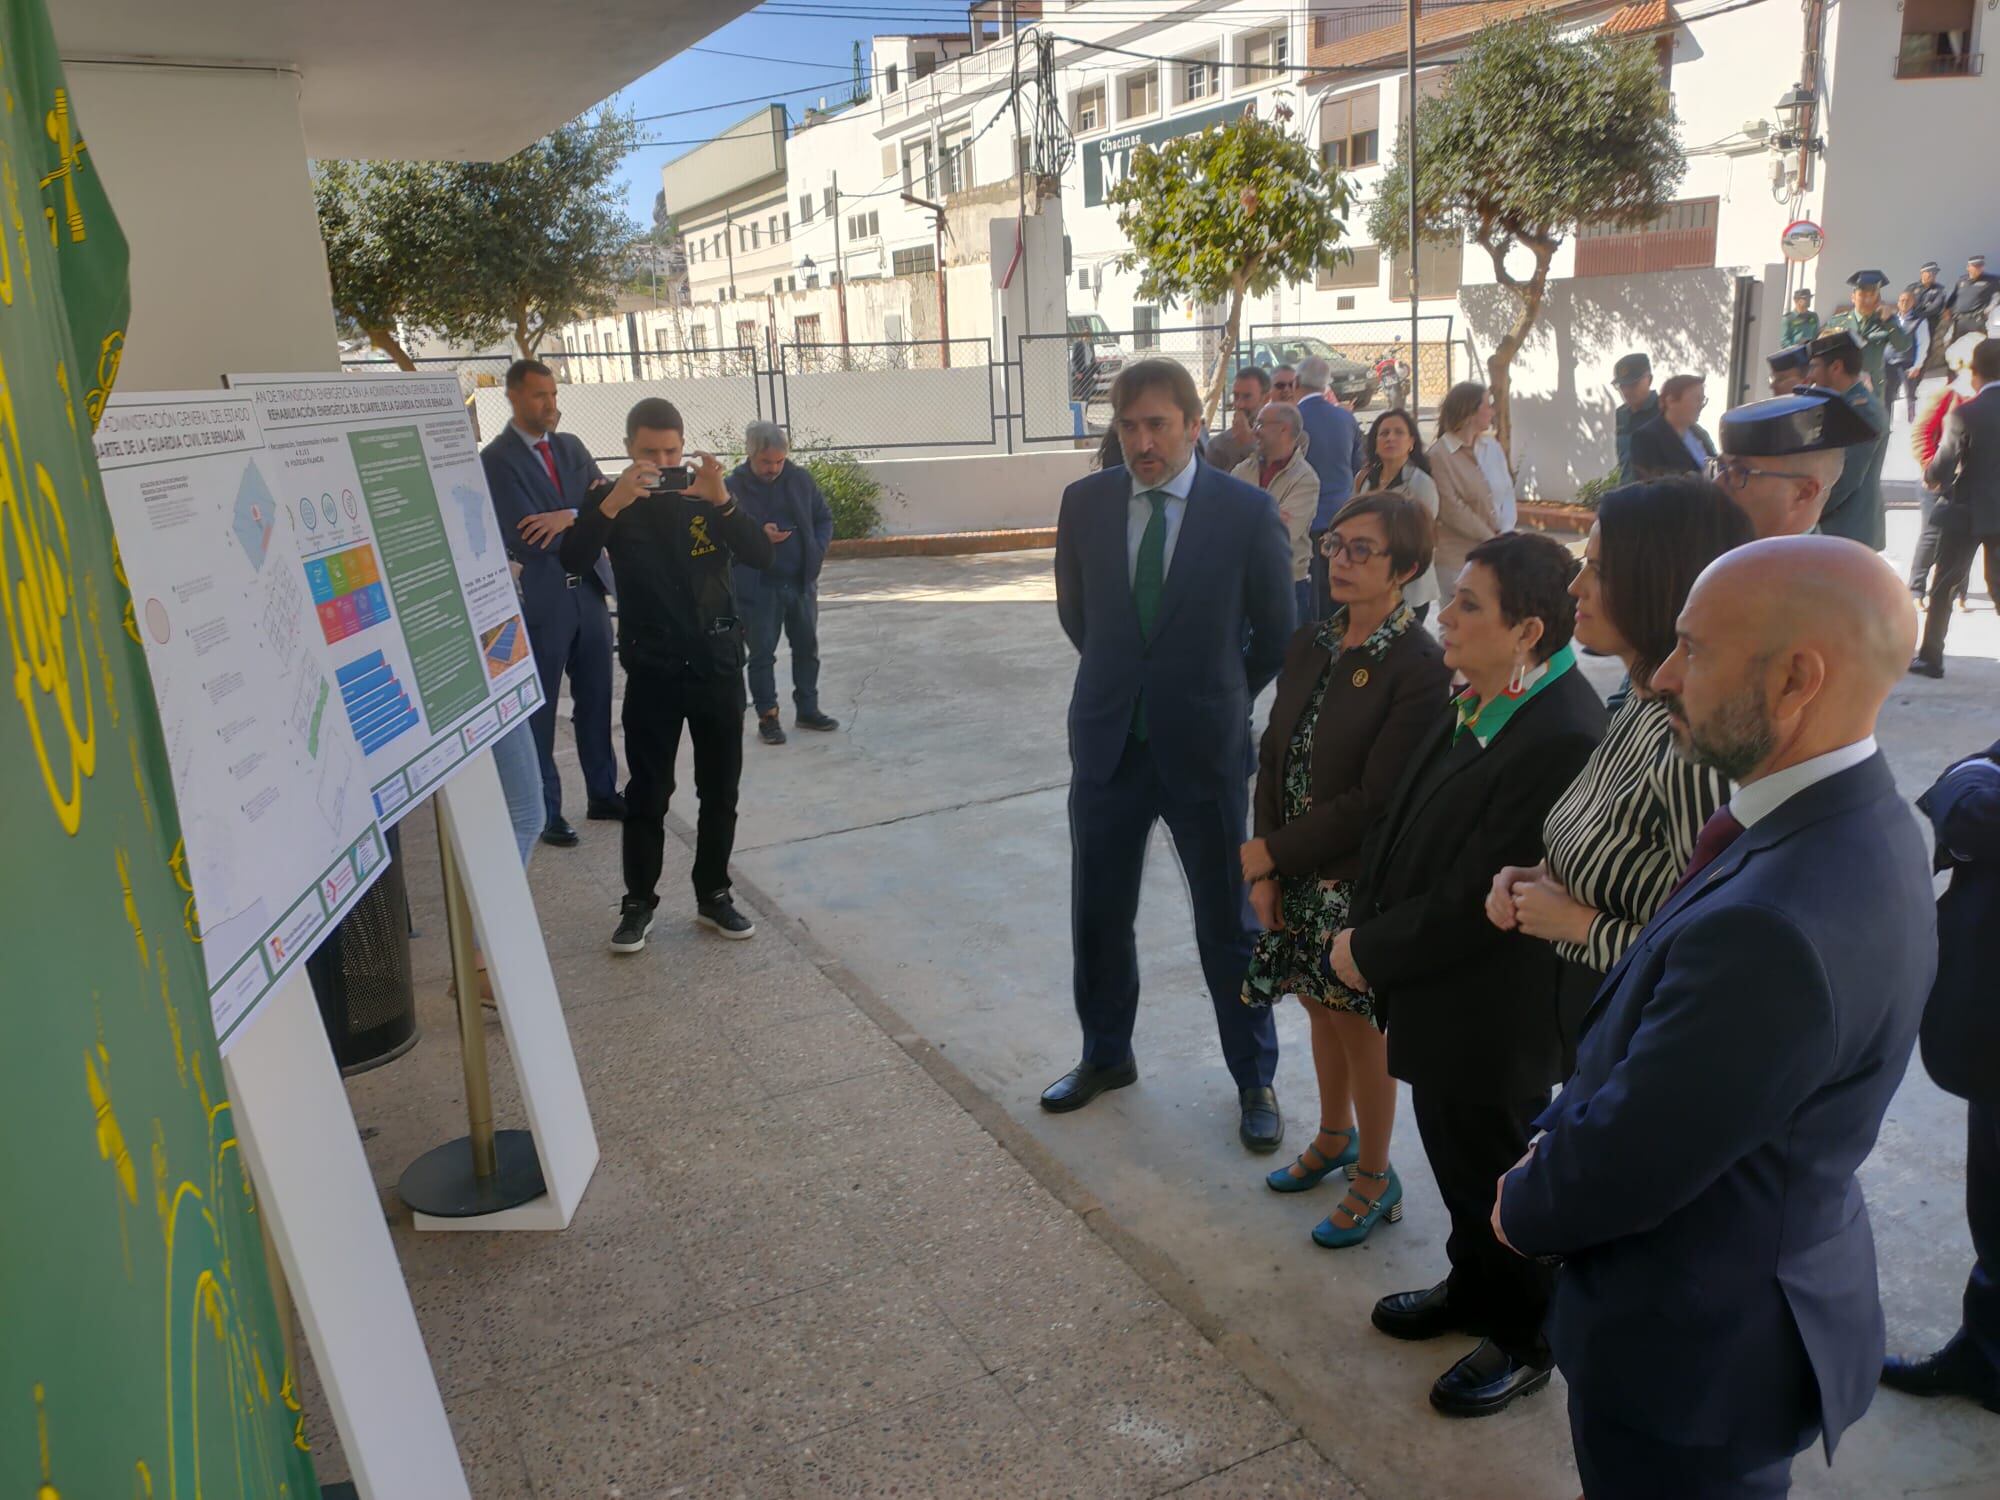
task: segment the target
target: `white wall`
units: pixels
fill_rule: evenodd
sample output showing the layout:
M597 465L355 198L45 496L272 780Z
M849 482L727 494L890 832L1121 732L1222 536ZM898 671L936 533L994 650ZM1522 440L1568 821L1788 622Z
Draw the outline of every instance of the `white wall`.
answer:
M285 71L80 63L68 64L68 75L90 152L130 246L133 311L118 385L122 391L214 388L225 371L318 371L338 368L327 269L307 172L297 76Z
M1093 454L1070 450L1012 454L869 460L863 467L885 487L881 503L884 534L909 535L1053 526L1064 487L1087 474Z

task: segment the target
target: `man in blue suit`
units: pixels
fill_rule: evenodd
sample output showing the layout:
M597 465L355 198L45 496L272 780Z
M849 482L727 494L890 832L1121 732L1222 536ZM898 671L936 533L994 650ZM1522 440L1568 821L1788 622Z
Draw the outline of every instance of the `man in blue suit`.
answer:
M1494 1227L1518 1253L1563 1259L1548 1334L1568 1384L1577 1460L1589 1500L1746 1500L1788 1493L1792 1458L1822 1434L1829 1459L1839 1435L1867 1410L1881 1367L1884 1335L1870 1222L1855 1174L1904 1075L1936 960L1927 852L1873 734L1916 627L1902 585L1885 563L1850 541L1819 536L1759 541L1719 558L1695 585L1680 620L1681 645L1653 677L1684 753L1731 778L1738 790L1702 831L1686 876L1597 993L1574 1077L1538 1122L1546 1132L1499 1185Z
M1241 876L1239 851L1247 825L1250 702L1280 667L1294 621L1289 539L1270 495L1208 467L1195 453L1203 410L1192 377L1177 361L1143 360L1126 367L1114 382L1111 398L1124 464L1085 478L1064 492L1059 519L1055 565L1059 619L1081 658L1068 718L1073 771L1070 804L1075 1001L1083 1033L1082 1061L1041 1096L1044 1109L1064 1113L1137 1079L1131 1039L1140 990L1134 929L1146 845L1155 822L1166 821L1188 884L1197 941L1227 1064L1240 1092L1240 1138L1252 1151L1274 1151L1284 1129L1272 1083L1278 1048L1269 1009L1244 1005L1240 994L1256 931Z
M1319 500L1309 533L1315 543L1331 525L1334 517L1352 496L1354 480L1365 464L1365 448L1356 417L1328 393L1332 367L1324 357L1312 356L1299 363L1297 375L1301 395L1297 407L1308 439L1307 459L1320 479ZM1326 561L1315 544L1309 560L1309 578L1315 618L1321 618L1331 606Z
M2000 741L1986 751L1950 767L1916 803L1936 831L1935 868L1950 871L1950 888L1938 899L1939 965L1919 1035L1925 1069L1942 1090L1968 1100L1968 1143L1965 1176L1967 1214L1975 1260L1963 1297L1961 1327L1939 1351L1920 1359L1890 1358L1884 1367L1882 1382L1894 1389L1921 1396L1956 1394L1980 1401L1986 1409L2000 1414L2000 995L1992 978L2000 955Z
M480 453L508 555L519 568L518 583L545 700L530 718L540 764L546 814L543 842L567 848L580 842L563 815L561 785L553 754L557 705L565 671L570 677L574 729L588 796L587 815L592 819L622 821L626 807L617 787L617 764L611 741L612 629L606 600L612 589L611 571L602 555L582 577L566 573L559 558L561 535L573 525L587 488L606 480L579 438L555 431L560 418L554 373L541 361L521 359L509 366L505 385L513 419Z

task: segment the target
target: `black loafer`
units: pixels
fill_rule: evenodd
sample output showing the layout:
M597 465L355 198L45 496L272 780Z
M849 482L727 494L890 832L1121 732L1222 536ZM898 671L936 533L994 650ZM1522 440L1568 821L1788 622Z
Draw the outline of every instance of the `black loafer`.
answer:
M1523 1361L1488 1339L1463 1358L1435 1382L1430 1393L1430 1404L1443 1415L1465 1418L1481 1417L1498 1413L1517 1400L1543 1389L1551 1378L1554 1363L1545 1354L1540 1361Z
M1391 1294L1378 1300L1371 1313L1371 1321L1378 1330L1402 1340L1420 1341L1454 1333L1483 1336L1483 1331L1454 1308L1449 1297L1448 1282L1442 1282L1428 1289Z
M1962 1330L1937 1352L1915 1361L1892 1355L1885 1362L1880 1381L1893 1389L1916 1396L1957 1395L1979 1401L1989 1411L2000 1413L2000 1373Z
M1048 1112L1062 1113L1082 1108L1102 1093L1131 1085L1137 1081L1136 1059L1128 1058L1123 1064L1107 1068L1083 1062L1047 1088L1040 1097L1041 1107Z
M540 836L543 843L557 847L573 847L579 844L580 840L579 836L572 826L559 815L548 821Z
M614 794L606 798L591 800L587 807L587 819L595 821L608 821L623 822L627 815L627 805L623 795Z
M1239 1138L1246 1149L1259 1154L1275 1152L1283 1141L1284 1124L1275 1090L1268 1086L1241 1089Z
M1941 679L1946 675L1943 665L1919 655L1911 661L1908 671L1912 674L1934 679Z

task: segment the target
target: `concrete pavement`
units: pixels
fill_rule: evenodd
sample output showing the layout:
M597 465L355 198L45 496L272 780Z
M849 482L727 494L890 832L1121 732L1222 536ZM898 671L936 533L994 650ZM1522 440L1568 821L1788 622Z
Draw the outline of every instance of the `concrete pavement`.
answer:
M1353 1252L1320 1252L1306 1232L1334 1201L1330 1189L1286 1199L1261 1186L1269 1161L1247 1157L1234 1139L1235 1103L1200 986L1181 879L1162 835L1150 861L1139 929L1145 992L1136 1039L1142 1082L1073 1116L1048 1117L1035 1106L1039 1090L1074 1061L1078 1043L1070 1000L1063 713L1075 659L1055 624L1049 553L886 561L831 567L822 592L826 706L847 725L834 737L797 736L783 749L749 745L738 866L983 1090L1103 1205L1104 1216L1148 1256L1156 1285L1218 1335L1322 1450L1368 1494L1406 1500L1467 1495L1524 1500L1575 1493L1559 1387L1491 1421L1462 1425L1432 1415L1425 1388L1468 1344L1396 1345L1368 1328L1367 1307L1382 1292L1428 1284L1443 1272L1444 1220L1405 1104L1395 1158L1409 1190L1406 1218ZM1969 1254L1962 1204L1963 1109L1912 1068L1865 1174L1881 1250L1883 1295L1894 1345L1927 1350L1953 1328ZM1884 1392L1831 1471L1813 1454L1797 1463L1797 1493L1808 1497L2000 1494L2000 1421L1961 1403L1925 1404ZM1947 761L2000 735L2000 621L1985 605L1955 622L1946 682L1910 680L1892 702L1881 735L1905 792L1914 797ZM1291 1145L1309 1140L1315 1106L1303 1015L1284 1009L1279 1093L1291 1109ZM1892 514L1892 538L1906 559L1916 517Z

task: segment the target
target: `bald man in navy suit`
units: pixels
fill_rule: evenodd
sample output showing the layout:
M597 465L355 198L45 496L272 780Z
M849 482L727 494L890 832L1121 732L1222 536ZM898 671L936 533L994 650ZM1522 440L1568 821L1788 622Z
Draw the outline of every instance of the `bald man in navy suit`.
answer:
M1904 1075L1937 963L1928 851L1873 736L1876 719L1909 653L1916 626L1901 582L1881 559L1849 540L1809 536L1764 540L1723 555L1698 580L1680 620L1681 645L1653 677L1686 755L1729 776L1738 790L1703 830L1684 881L1605 980L1591 1008L1575 1075L1538 1122L1544 1133L1499 1185L1494 1228L1517 1253L1562 1259L1548 1335L1567 1380L1577 1459L1589 1500L1764 1500L1788 1493L1793 1457L1820 1437L1830 1460L1840 1434L1867 1410L1882 1366L1884 1335L1872 1234L1856 1172Z

